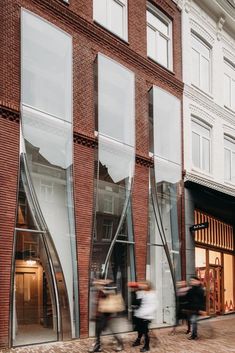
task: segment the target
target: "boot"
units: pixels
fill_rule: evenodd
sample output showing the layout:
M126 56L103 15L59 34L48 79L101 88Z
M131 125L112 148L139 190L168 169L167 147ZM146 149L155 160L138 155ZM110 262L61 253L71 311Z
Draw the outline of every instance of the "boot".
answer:
M138 338L133 342L132 347L138 346L142 343L141 342L140 338Z
M141 351L139 352L146 352L150 350L149 346L145 346L139 350Z

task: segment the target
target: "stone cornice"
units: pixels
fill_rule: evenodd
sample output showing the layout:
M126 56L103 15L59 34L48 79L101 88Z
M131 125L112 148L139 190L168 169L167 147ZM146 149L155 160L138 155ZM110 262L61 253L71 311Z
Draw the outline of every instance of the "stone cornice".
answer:
M155 76L162 82L166 84L182 95L183 87L183 83L174 76L174 73L169 72L159 65L154 63L150 60L141 56L130 48L129 48L128 44L118 39L107 31L83 18L74 12L70 11L68 7L54 0L37 0L31 0L41 8L46 9L47 12L58 18L65 24L88 38L96 44L98 43L109 50L112 49L112 52L116 53L123 61L135 67L139 70L144 70L145 74L151 77ZM165 7L165 1L161 0L156 0L157 5L160 1Z
M230 123L234 125L235 123L235 112L234 114L231 112L222 107L217 104L211 99L207 97L200 93L190 86L185 84L184 89L184 96L188 97L189 99L198 104L203 108L209 110L211 114L212 113Z
M192 173L186 172L185 176L184 177L184 181L185 183L190 182L192 182L218 191L222 193L227 194L233 196L235 196L235 188L227 186L205 178L201 176L196 175Z
M73 142L79 144L86 146L86 147L97 148L98 144L98 140L97 138L82 134L83 133L74 132L73 135Z
M20 115L19 111L15 110L0 104L0 117L8 120L11 121L19 123L20 119Z

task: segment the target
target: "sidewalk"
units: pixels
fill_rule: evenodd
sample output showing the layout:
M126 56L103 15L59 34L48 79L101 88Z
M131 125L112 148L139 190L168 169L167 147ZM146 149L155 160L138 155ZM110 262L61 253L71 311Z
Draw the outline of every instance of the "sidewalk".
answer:
M199 339L195 341L188 340L185 333L186 327L182 326L178 327L175 335L170 335L171 329L167 328L154 330L151 333L151 340L150 344L151 348L151 352L162 353L210 353L214 352L219 353L228 353L235 352L235 315L229 315L208 320L202 320L199 324ZM59 342L48 344L22 347L4 351L0 351L0 353L51 353L87 353L89 348L94 340L92 339L83 339L67 342ZM139 353L139 347L132 348L131 343L136 338L134 333L122 334L125 348L123 353ZM112 336L107 336L102 338L104 353L113 353L115 347L112 343Z

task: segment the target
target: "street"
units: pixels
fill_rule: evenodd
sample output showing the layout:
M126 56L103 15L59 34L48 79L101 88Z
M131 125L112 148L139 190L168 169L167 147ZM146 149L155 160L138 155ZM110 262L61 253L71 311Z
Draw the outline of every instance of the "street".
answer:
M194 341L187 339L186 330L186 326L179 326L176 331L176 335L171 335L171 328L157 329L151 332L150 344L151 348L150 352L163 353L207 353L211 352L222 353L226 353L235 352L235 315L226 315L228 316L219 317L208 320L201 320L199 323L199 339ZM1 353L52 353L62 353L66 352L71 353L87 353L89 348L94 340L90 338L91 339L83 339L66 342L59 342L47 344L30 346L1 351ZM139 347L132 348L131 345L135 338L135 333L122 334L125 350L122 352L135 353L139 352ZM103 349L103 353L109 353L114 352L115 345L113 345L111 336L102 337Z

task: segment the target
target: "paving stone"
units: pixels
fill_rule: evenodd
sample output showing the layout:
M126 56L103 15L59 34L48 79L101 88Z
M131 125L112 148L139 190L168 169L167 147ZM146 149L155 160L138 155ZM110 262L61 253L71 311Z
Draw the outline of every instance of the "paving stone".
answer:
M179 326L176 331L176 335L171 335L171 328L151 330L150 339L151 352L162 353L210 353L214 352L219 353L228 353L235 352L235 315L230 315L208 320L201 320L199 323L199 336L198 340L188 340L187 338L185 326ZM89 348L95 340L90 338L88 339L82 339L65 342L58 342L54 343L19 347L8 350L0 351L0 353L83 353L87 353ZM136 336L135 333L129 333L127 334L122 334L124 345L123 353L139 353L140 347L131 347L131 343L135 340ZM114 353L115 345L113 342L112 336L104 336L102 339L104 353Z

